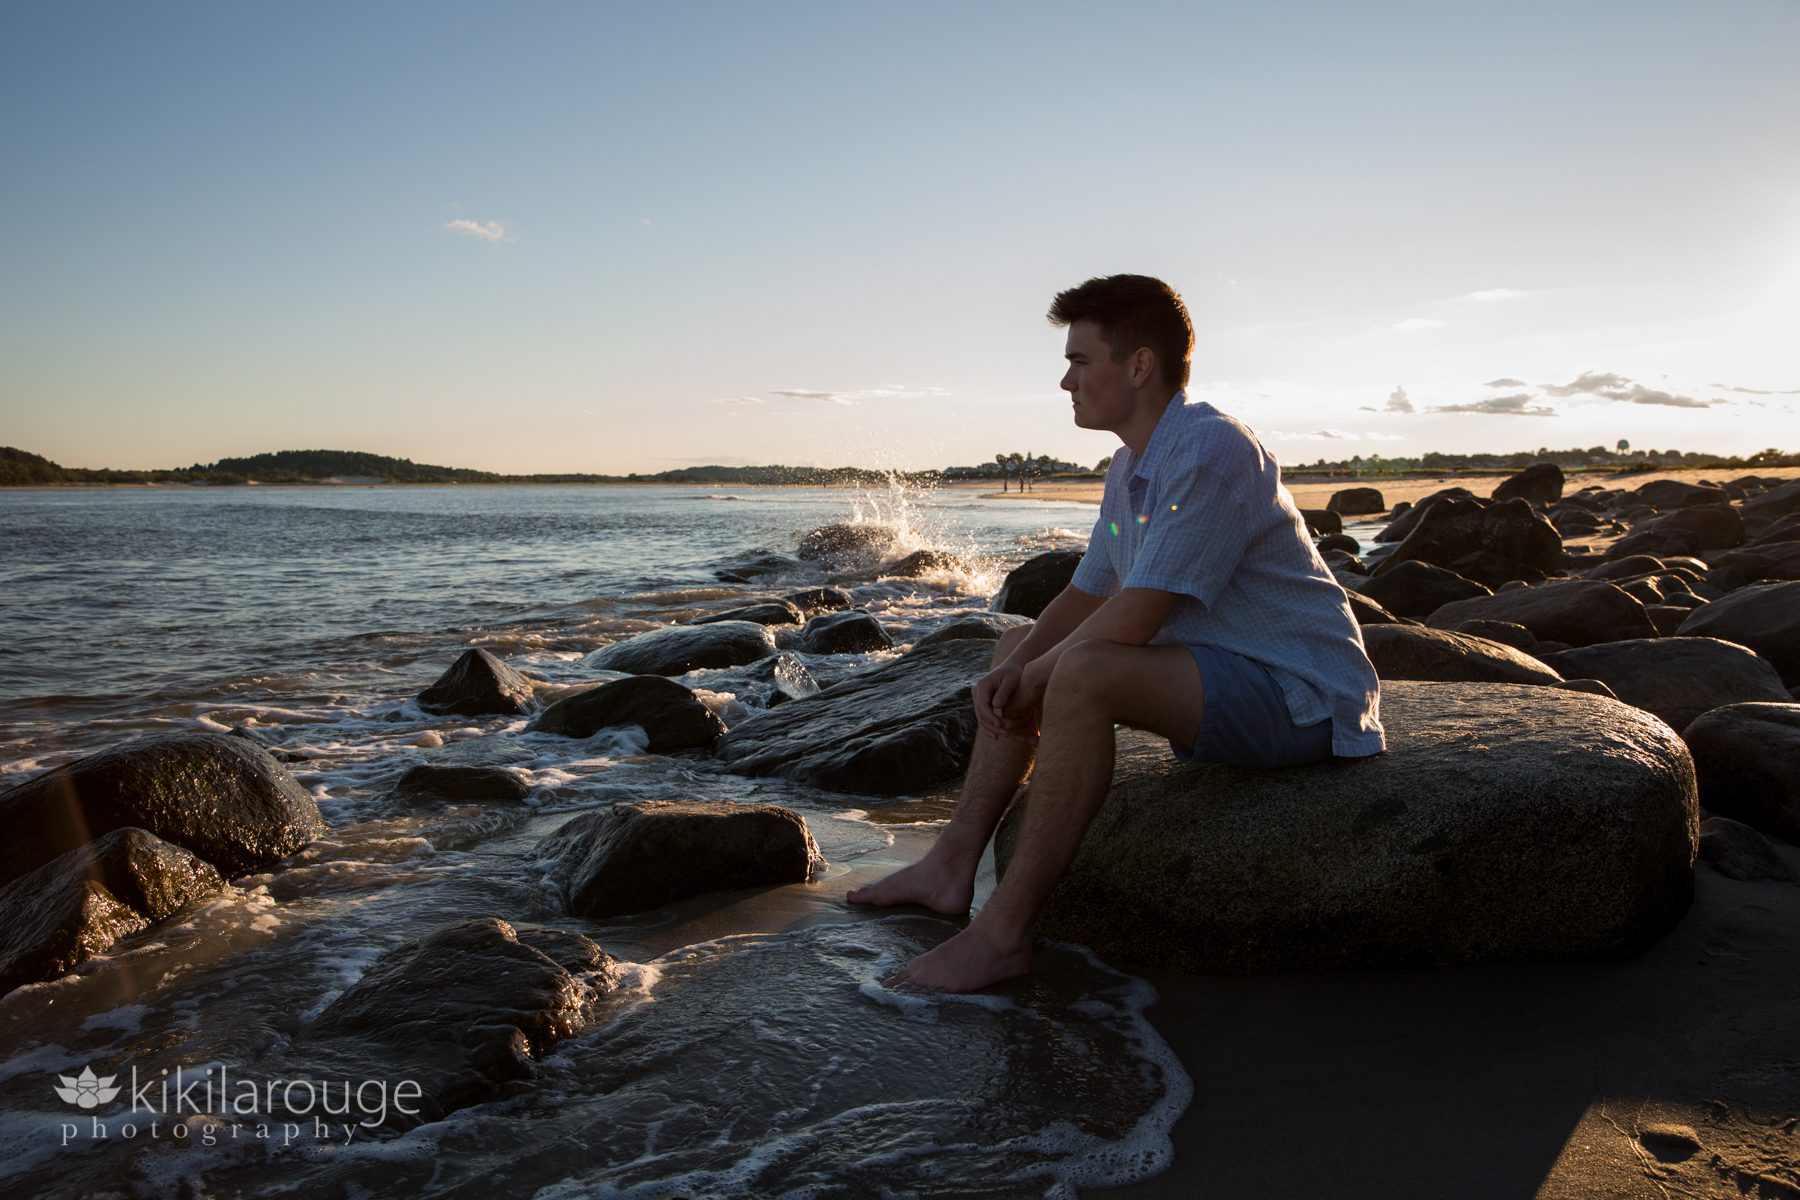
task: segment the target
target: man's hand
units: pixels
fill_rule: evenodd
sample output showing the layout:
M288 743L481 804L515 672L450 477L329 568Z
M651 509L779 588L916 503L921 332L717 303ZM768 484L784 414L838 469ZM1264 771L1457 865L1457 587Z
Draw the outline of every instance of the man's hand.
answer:
M1031 666L1020 667L1016 655L991 671L976 684L973 699L976 717L981 731L993 737L1005 737L1035 741L1038 722L1038 709L1042 696L1042 685L1033 688L1026 680L1031 671Z

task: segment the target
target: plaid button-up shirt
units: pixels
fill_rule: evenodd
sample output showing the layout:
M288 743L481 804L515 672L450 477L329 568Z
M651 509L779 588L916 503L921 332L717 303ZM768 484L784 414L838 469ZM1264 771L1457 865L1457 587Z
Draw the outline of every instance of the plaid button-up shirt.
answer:
M1140 459L1126 446L1113 454L1098 519L1072 585L1091 596L1108 597L1125 587L1176 593L1176 604L1152 643L1216 646L1265 664L1280 682L1291 718L1299 727L1331 719L1334 755L1353 757L1379 753L1386 745L1379 717L1378 682L1344 592L1316 552L1290 494L1280 481L1278 464L1247 427L1204 402L1191 403L1179 392L1167 407Z

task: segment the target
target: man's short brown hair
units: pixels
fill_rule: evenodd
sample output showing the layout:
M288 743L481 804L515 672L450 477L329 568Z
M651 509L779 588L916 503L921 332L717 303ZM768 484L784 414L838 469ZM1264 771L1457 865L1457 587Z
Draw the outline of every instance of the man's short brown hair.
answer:
M1114 361L1120 361L1140 347L1148 347L1156 357L1164 381L1172 388L1185 388L1189 378L1194 339L1190 316L1180 295L1164 281L1143 275L1123 274L1092 278L1056 296L1047 315L1053 325L1063 328L1081 320L1093 320L1112 352Z

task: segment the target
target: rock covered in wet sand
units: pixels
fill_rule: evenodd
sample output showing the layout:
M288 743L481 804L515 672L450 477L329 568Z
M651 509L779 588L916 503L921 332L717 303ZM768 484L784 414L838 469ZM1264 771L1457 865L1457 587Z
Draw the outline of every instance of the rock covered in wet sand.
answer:
M0 888L0 994L26 983L58 977L87 959L110 949L116 942L178 912L224 886L217 870L197 856L137 828L120 828L38 867Z
M649 738L646 750L659 754L681 749L711 746L726 731L723 722L689 689L662 675L637 675L606 683L557 701L536 718L532 730L585 739L606 727L640 726Z
M312 841L326 830L315 801L267 751L246 739L206 732L157 734L79 759L28 780L0 796L0 826L8 832L0 844L0 882L9 881L112 830L136 826L199 856L229 878L272 863Z
M919 792L960 777L966 768L976 729L970 689L987 670L993 647L986 641L956 640L919 648L890 661L860 671L813 695L792 701L738 724L715 745L715 754L732 772L748 775L774 775L825 789L867 795L896 795Z
M1401 681L1383 685L1382 712L1391 748L1379 757L1278 771L1174 763L1161 739L1123 731L1112 789L1039 925L1043 936L1090 945L1107 959L1196 971L1241 973L1536 957L1603 957L1634 953L1669 931L1691 902L1698 828L1693 766L1679 738L1664 723L1619 702L1552 688ZM1029 797L1007 816L995 850L1004 870Z
M782 806L646 801L583 814L566 823L540 845L539 856L555 861L568 912L584 917L607 917L649 911L691 896L712 892L808 881L825 864L802 816Z
M694 670L738 666L776 653L776 641L767 626L753 622L732 620L700 625L671 626L646 632L593 651L581 660L583 667L620 671L636 675L682 675Z
M390 1108L386 1128L406 1129L502 1094L508 1085L535 1075L535 1060L585 1025L591 1003L617 986L615 962L587 937L560 931L516 927L501 919L469 919L439 928L413 944L384 954L361 978L336 998L307 1030L289 1057L325 1078L408 1080L418 1085L414 1116Z
M471 649L458 658L454 664L416 699L421 709L431 713L469 715L516 714L526 711L531 704L534 689L529 679L485 650Z

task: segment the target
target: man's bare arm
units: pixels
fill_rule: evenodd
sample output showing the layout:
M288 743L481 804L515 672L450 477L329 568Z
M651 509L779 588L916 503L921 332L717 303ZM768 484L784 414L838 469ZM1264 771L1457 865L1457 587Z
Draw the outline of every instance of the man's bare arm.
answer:
M1006 661L1021 667L1059 644L1106 604L1106 599L1085 593L1071 585L1065 587L1046 607L1037 619L1030 634L1017 646Z

